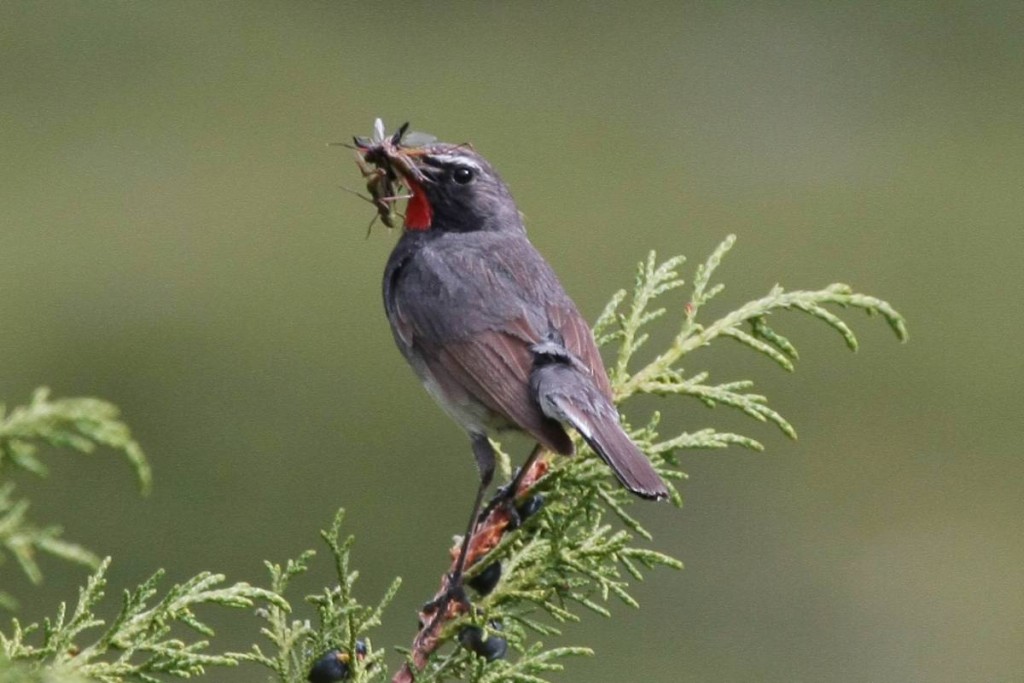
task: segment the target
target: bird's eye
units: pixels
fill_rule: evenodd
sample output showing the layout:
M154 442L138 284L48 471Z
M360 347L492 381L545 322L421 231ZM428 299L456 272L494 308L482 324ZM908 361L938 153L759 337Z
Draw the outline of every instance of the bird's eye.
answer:
M465 185L471 182L474 177L474 172L469 168L463 166L459 166L454 169L452 173L452 178L456 183Z

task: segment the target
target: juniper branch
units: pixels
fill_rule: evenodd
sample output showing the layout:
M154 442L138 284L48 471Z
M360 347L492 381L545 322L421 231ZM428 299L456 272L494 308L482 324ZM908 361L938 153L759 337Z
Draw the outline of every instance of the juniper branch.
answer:
M667 349L641 369L624 379L615 382L616 396L619 402L637 393L663 393L666 382L672 384L679 380L674 367L687 353L707 345L720 335L730 337L767 356L785 369L791 370L798 354L791 342L767 325L767 318L774 312L788 310L802 312L823 321L838 332L851 350L857 350L858 342L850 327L825 305L835 305L845 308L860 308L870 315L881 314L900 340L907 340L905 319L887 302L875 297L854 292L848 285L836 283L819 290L800 290L787 292L777 285L765 296L747 303L706 326L697 323L696 318L701 308L725 288L721 285L710 286L711 277L736 240L730 235L697 270L690 299L686 306L682 326ZM637 287L645 292L664 291L664 283L654 276L655 271L642 265ZM623 327L619 336L606 334L602 339L609 342L634 337L638 332ZM620 326L643 320L631 311L630 318L620 318ZM620 363L625 352L627 362L632 354L630 348L620 345ZM653 297L637 294L633 300L649 301ZM744 325L750 325L750 331L743 329Z
M128 426L119 419L119 412L116 406L96 398L73 398L50 400L48 387L41 387L35 391L29 405L15 408L7 415L0 404L0 474L12 466L44 476L47 470L36 455L39 443L68 448L84 453L92 453L97 446L105 446L122 452L134 469L143 492L148 492L151 485L151 471L141 447L132 437Z
M396 595L401 583L400 578L395 578L375 605L364 605L356 599L354 589L359 573L350 569L350 557L355 538L350 535L341 540L341 528L344 518L344 510L339 510L328 530L321 531L321 537L330 552L338 583L306 598L306 602L314 607L317 619L316 627L309 619L294 618L284 597L292 580L307 571L316 552L310 550L283 565L266 563L271 576L271 592L283 602L270 602L258 612L267 624L260 631L274 646L272 654L266 654L258 644L242 658L270 669L281 683L297 683L305 680L313 662L326 652L337 651L345 656L352 683L360 683L382 679L386 671L383 665L384 651L374 649L368 633L381 624L384 610Z
M95 398L71 398L50 400L48 388L43 387L35 391L29 404L14 408L9 414L0 405L0 476L9 476L13 470L24 470L43 477L48 471L38 456L40 444L67 448L84 453L91 453L98 446L105 446L122 452L134 469L143 492L148 491L151 483L150 468L141 447L131 436L129 428L120 420L117 408L111 404ZM0 546L14 557L30 580L38 584L42 579L42 573L36 559L41 552L96 569L100 559L89 550L60 538L62 530L58 525L39 526L28 520L29 501L13 497L14 484L7 482L0 485Z
M197 616L196 609L210 605L233 608L251 608L263 600L284 608L288 605L274 592L241 583L223 587L224 576L205 572L171 588L162 598L154 602L163 572L158 572L133 591L125 591L121 610L108 626L95 614L106 589L106 572L111 561L107 557L82 589L73 612L68 616L66 604L61 604L55 617L25 628L13 619L11 636L0 633L0 651L7 660L44 664L54 672L77 674L106 683L119 683L127 679L156 683L163 677L188 678L200 675L212 666L235 666L247 657L238 653L208 653L208 639L214 632ZM182 625L202 636L192 641L171 635L176 624ZM83 642L89 633L101 629L89 644Z

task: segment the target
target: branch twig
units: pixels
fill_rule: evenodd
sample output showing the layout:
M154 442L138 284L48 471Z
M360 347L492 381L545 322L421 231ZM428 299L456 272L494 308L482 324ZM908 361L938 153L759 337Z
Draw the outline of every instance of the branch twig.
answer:
M457 587L452 585L451 581L461 544L457 542L451 549L452 564L442 577L440 589L419 614L421 627L413 641L411 657L393 678L391 683L413 683L416 673L425 667L431 654L439 648L443 641L441 635L446 625L466 613L468 603L457 599L447 599ZM468 547L465 565L468 569L498 545L506 533L513 530L516 513L511 505L488 505L486 517L477 523ZM545 457L537 457L520 480L515 492L509 499L510 503L525 496L547 472L550 466ZM499 492L497 496L507 496L505 492Z

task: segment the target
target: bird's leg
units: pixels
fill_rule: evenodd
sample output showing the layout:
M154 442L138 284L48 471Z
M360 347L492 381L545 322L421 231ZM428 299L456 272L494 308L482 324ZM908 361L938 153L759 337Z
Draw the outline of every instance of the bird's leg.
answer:
M460 551L452 574L454 581L460 584L468 556L470 543L478 522L484 494L492 482L495 469L496 457L494 450L486 436L474 434L472 438L472 446L480 477L480 484L476 494L474 504L467 531L463 539Z
M522 466L517 472L508 486L503 488L501 492L501 496L513 500L520 492L519 490L522 485L525 478L531 470L532 466L544 451L544 447L538 443L534 448Z
M518 514L515 509L514 500L521 493L520 489L523 485L525 479L529 474L534 464L544 451L544 447L538 443L531 452L524 464L519 468L509 484L500 488L495 496L487 505L480 516L485 519L494 509L502 505L506 505L513 520L512 527L518 526Z
M471 542L479 520L484 494L492 482L495 469L496 458L495 453L487 437L481 434L472 434L471 439L472 447L478 468L480 480L467 530L462 540L459 551L452 568L446 578L446 586L441 595L426 606L436 609L436 614L442 618L448 607L448 603L454 598L464 605L468 604L463 585L463 577L470 551Z
M484 435L470 435L480 475L480 484L473 506L473 511L466 533L456 551L452 552L454 560L450 571L444 574L441 588L432 600L423 606L420 613L420 629L413 643L411 662L406 663L392 682L413 683L415 670L422 670L426 665L428 658L441 644L440 636L444 625L470 609L463 585L464 570L499 544L503 535L515 527L519 517L514 505L515 498L533 485L546 469L539 457L543 450L540 446L535 449L510 484L502 489L481 513L483 497L493 477L496 458L493 448Z

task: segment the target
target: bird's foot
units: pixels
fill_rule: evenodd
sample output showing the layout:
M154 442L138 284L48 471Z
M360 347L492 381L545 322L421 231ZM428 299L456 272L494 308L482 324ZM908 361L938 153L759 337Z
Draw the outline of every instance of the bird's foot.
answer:
M446 622L470 610L472 605L466 594L463 577L452 572L446 575L444 588L434 598L423 605L420 611L420 624L421 628L435 621Z

